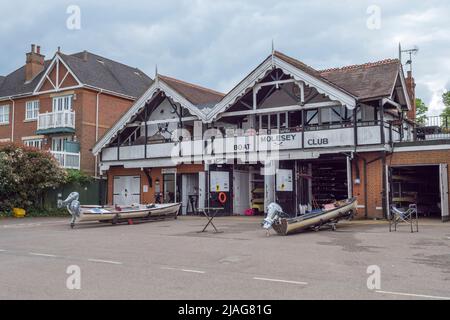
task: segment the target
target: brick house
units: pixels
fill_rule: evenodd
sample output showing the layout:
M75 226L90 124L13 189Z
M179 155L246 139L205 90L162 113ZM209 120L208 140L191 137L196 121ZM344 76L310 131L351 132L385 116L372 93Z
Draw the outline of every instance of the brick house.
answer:
M388 59L370 63L323 70L317 70L285 54L274 51L226 95L179 80L159 75L147 90L93 148L93 153L100 156L100 170L108 176L108 202L121 205L158 202L181 202L183 215L193 211L195 207L222 206L228 214L242 214L250 208L263 213L270 202L277 201L286 212L295 215L300 213L301 207L311 210L337 200L356 197L358 201L358 217L372 218L389 216L390 206L407 207L412 203L418 204L420 216L432 216L448 221L449 189L448 166L450 162L450 132L447 119L429 117L426 123L415 123L414 80L411 73L404 75L402 64L396 59Z
M26 54L26 61L25 65L5 76L0 77L0 142L15 142L50 151L64 168L80 169L91 175L97 175L96 159L90 151L95 143L130 107L139 96L151 85L152 81L146 74L139 70L86 51L67 55L58 50L50 60L46 60L39 47L33 44L30 52Z

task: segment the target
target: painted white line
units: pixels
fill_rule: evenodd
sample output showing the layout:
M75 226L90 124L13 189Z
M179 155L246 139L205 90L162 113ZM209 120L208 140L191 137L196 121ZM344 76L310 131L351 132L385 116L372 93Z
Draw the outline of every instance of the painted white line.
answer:
M181 271L185 272L196 273L200 274L204 274L207 272L195 270L183 269L181 269Z
M6 250L2 249L0 249L0 252L6 252Z
M161 269L168 270L172 270L186 272L191 273L204 274L207 272L203 271L187 269L180 269L168 267L161 267Z
M46 257L52 257L54 258L58 256L51 254L40 253L36 253L30 252L29 255L37 256Z
M306 285L309 283L305 282L293 281L285 280L275 279L263 278L255 277L252 279L256 280L265 281L273 282L288 283L293 284Z
M396 295L405 296L415 297L424 298L434 299L445 300L450 300L450 297L445 297L426 295L419 294L403 293L398 292L380 291L376 291L377 293L384 294Z
M122 262L112 261L108 260L92 259L88 259L88 261L93 262L100 263L104 263L118 265L122 265Z

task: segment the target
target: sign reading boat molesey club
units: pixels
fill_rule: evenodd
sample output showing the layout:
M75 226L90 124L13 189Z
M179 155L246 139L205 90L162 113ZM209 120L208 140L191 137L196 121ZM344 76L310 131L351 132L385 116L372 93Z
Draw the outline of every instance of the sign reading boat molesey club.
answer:
M247 154L268 152L273 153L278 151L293 150L309 149L331 147L336 147L350 145L354 144L354 128L339 128L337 129L311 131L305 131L303 137L301 132L294 132L270 134L251 134L241 131L235 136L208 138L204 140L200 139L193 140L186 138L181 142L175 142L147 145L147 158L163 158L196 157L196 161L204 157L220 157L223 155L228 158L232 158L236 154ZM143 158L143 148L146 146L131 146L121 147L120 156L120 160ZM103 161L117 160L117 148L106 148L103 152Z
M246 152L269 151L302 149L302 132L290 133L264 135L244 136L216 139L212 144L215 154L220 154ZM342 129L315 131L305 132L304 148L316 148L349 145L353 145L353 130L350 128Z

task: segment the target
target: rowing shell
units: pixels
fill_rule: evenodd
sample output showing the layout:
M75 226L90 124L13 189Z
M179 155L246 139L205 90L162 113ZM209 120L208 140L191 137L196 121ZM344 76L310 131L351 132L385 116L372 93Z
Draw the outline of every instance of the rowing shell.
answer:
M305 229L318 228L323 225L331 223L335 223L342 219L349 218L353 216L356 212L357 204L356 198L351 198L353 199L346 200L343 205L330 210L318 213L307 214L296 218L281 218L271 226L279 235L287 235L305 230Z

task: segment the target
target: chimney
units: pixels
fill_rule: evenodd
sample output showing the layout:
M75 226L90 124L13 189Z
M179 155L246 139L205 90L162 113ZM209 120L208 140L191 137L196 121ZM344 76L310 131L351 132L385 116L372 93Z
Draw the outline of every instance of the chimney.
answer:
M88 61L88 52L85 50L84 49L83 56L83 61L86 62Z
M408 111L407 114L408 119L415 121L416 117L416 111L415 92L415 88L416 86L415 81L410 70L409 72L408 70L406 80L406 85L408 93L410 98L411 104L411 111Z
M35 47L37 46L33 44L31 46L31 52L30 52L26 54L25 77L25 81L28 82L30 81L44 69L44 60L45 56L40 54L40 46Z

